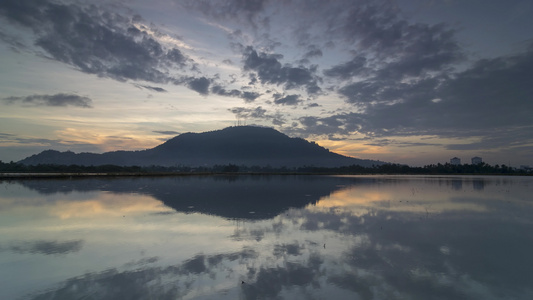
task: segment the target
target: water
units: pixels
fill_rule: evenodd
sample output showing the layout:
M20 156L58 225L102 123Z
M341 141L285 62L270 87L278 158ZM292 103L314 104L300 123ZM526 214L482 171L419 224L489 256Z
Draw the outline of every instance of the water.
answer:
M533 299L533 177L341 176L266 176L233 177L214 176L210 177L108 178L58 180L26 180L4 181L0 184L0 299Z

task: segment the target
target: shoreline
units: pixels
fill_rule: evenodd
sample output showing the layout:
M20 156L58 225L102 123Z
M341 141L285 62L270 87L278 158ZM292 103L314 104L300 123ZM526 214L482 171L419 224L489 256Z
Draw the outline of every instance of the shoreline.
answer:
M227 172L151 172L146 173L128 172L119 172L79 173L60 172L62 173L0 173L0 180L21 179L67 179L82 178L105 177L165 177L200 176L255 176L274 175L278 176L283 175L301 175L306 176L313 175L336 176L344 176L348 175L361 176L392 176L396 175L415 176L527 176L533 176L530 174L508 174L486 173L458 173L452 174L448 173L436 174L420 174L398 173L360 173L356 174L342 173L324 173L302 172L237 172L233 173Z

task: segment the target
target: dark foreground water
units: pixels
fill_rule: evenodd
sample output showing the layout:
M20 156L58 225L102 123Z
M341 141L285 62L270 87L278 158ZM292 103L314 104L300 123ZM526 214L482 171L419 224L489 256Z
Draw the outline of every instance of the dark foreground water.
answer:
M279 176L213 177L191 177L0 181L0 299L533 299L533 177L498 177L362 176L340 177L318 176Z

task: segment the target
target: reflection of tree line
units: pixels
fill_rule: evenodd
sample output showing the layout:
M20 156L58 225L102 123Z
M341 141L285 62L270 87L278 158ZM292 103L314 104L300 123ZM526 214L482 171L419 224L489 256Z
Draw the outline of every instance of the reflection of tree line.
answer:
M485 163L456 165L447 163L443 164L432 164L421 167L411 167L406 165L396 164L385 164L377 166L367 167L356 165L330 168L324 167L305 166L292 168L284 167L258 166L239 166L232 164L207 167L174 166L170 167L160 166L141 167L137 166L128 166L106 165L92 166L70 165L43 164L35 165L25 165L13 162L7 163L0 162L0 172L9 173L133 173L141 175L145 174L164 173L269 173L323 174L325 173L332 174L447 174L519 174L523 175L532 173L526 170L513 168L505 165L490 165Z
M485 181L481 179L474 179L470 181L467 181L471 183L474 190L476 190L480 191L484 190L485 185ZM460 190L463 188L463 184L465 181L466 180L460 179L452 179L451 181L451 185L454 190Z

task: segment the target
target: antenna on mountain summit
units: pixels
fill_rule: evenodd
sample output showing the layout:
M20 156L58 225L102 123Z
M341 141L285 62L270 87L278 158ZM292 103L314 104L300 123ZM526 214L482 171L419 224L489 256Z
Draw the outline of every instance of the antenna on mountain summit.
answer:
M246 119L243 121L240 120L240 118L237 118L236 124L237 128L239 126L246 126Z

